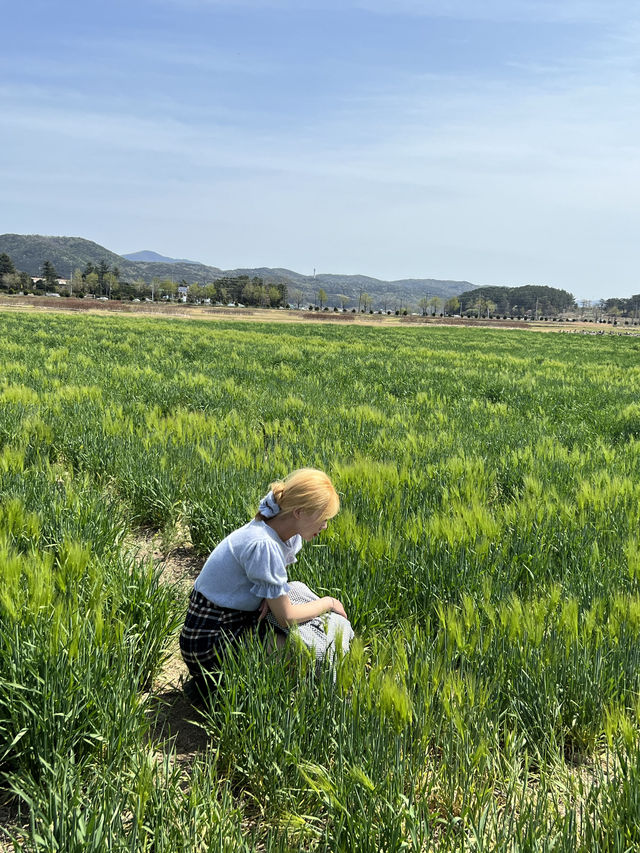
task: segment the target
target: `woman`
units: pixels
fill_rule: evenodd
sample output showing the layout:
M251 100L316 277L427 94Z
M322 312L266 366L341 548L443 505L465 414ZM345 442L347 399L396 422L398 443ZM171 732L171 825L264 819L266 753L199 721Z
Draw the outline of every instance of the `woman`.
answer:
M285 632L292 625L309 621L331 611L346 619L346 613L340 601L328 596L297 604L291 603L287 567L295 562L304 541L310 541L327 528L327 522L339 511L339 498L328 476L318 469L304 468L295 471L284 480L273 483L268 494L261 501L255 518L226 537L211 553L195 582L180 639L181 653L198 689L206 686L207 676L217 672L225 647L255 630L269 611Z

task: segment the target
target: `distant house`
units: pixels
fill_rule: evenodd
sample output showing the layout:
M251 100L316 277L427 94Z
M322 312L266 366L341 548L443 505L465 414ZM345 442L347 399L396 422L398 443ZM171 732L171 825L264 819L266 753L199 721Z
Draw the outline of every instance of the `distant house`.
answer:
M41 276L31 276L31 280L33 284L41 283L45 279ZM69 280L62 278L57 278L56 283L61 286L65 286L69 284Z

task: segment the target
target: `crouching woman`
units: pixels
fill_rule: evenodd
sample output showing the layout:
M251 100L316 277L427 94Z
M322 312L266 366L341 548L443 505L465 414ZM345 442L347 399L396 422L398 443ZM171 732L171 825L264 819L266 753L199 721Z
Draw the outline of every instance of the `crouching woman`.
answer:
M277 629L285 634L293 624L312 623L315 618L332 613L345 622L351 632L343 605L336 597L316 598L303 584L289 584L288 567L294 563L304 541L311 541L327 528L327 522L339 511L339 499L328 475L316 469L305 468L294 471L283 481L274 482L261 502L255 518L230 534L218 544L206 561L195 582L180 639L182 656L194 680L191 689L203 693L212 683L211 677L219 670L221 659L227 647L250 635L265 623L261 622L270 611Z

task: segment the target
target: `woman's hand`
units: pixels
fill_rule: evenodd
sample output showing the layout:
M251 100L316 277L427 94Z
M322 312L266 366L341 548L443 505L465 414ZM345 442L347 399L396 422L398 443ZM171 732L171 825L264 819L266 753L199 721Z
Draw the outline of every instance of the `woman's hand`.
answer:
M331 607L330 605L330 610L347 619L348 618L345 610L341 602L337 599L333 597L330 597Z
M269 605L267 599L263 599L263 600L259 608L259 614L258 623L266 617L269 612Z

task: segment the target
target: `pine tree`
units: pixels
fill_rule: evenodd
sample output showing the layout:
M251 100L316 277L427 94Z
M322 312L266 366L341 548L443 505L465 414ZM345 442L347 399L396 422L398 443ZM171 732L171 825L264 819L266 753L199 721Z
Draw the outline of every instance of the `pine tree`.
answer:
M12 274L16 272L14 265L10 257L7 253L0 253L0 280L4 274Z
M43 263L41 274L48 288L52 289L56 286L58 277L59 277L52 263L48 260Z

